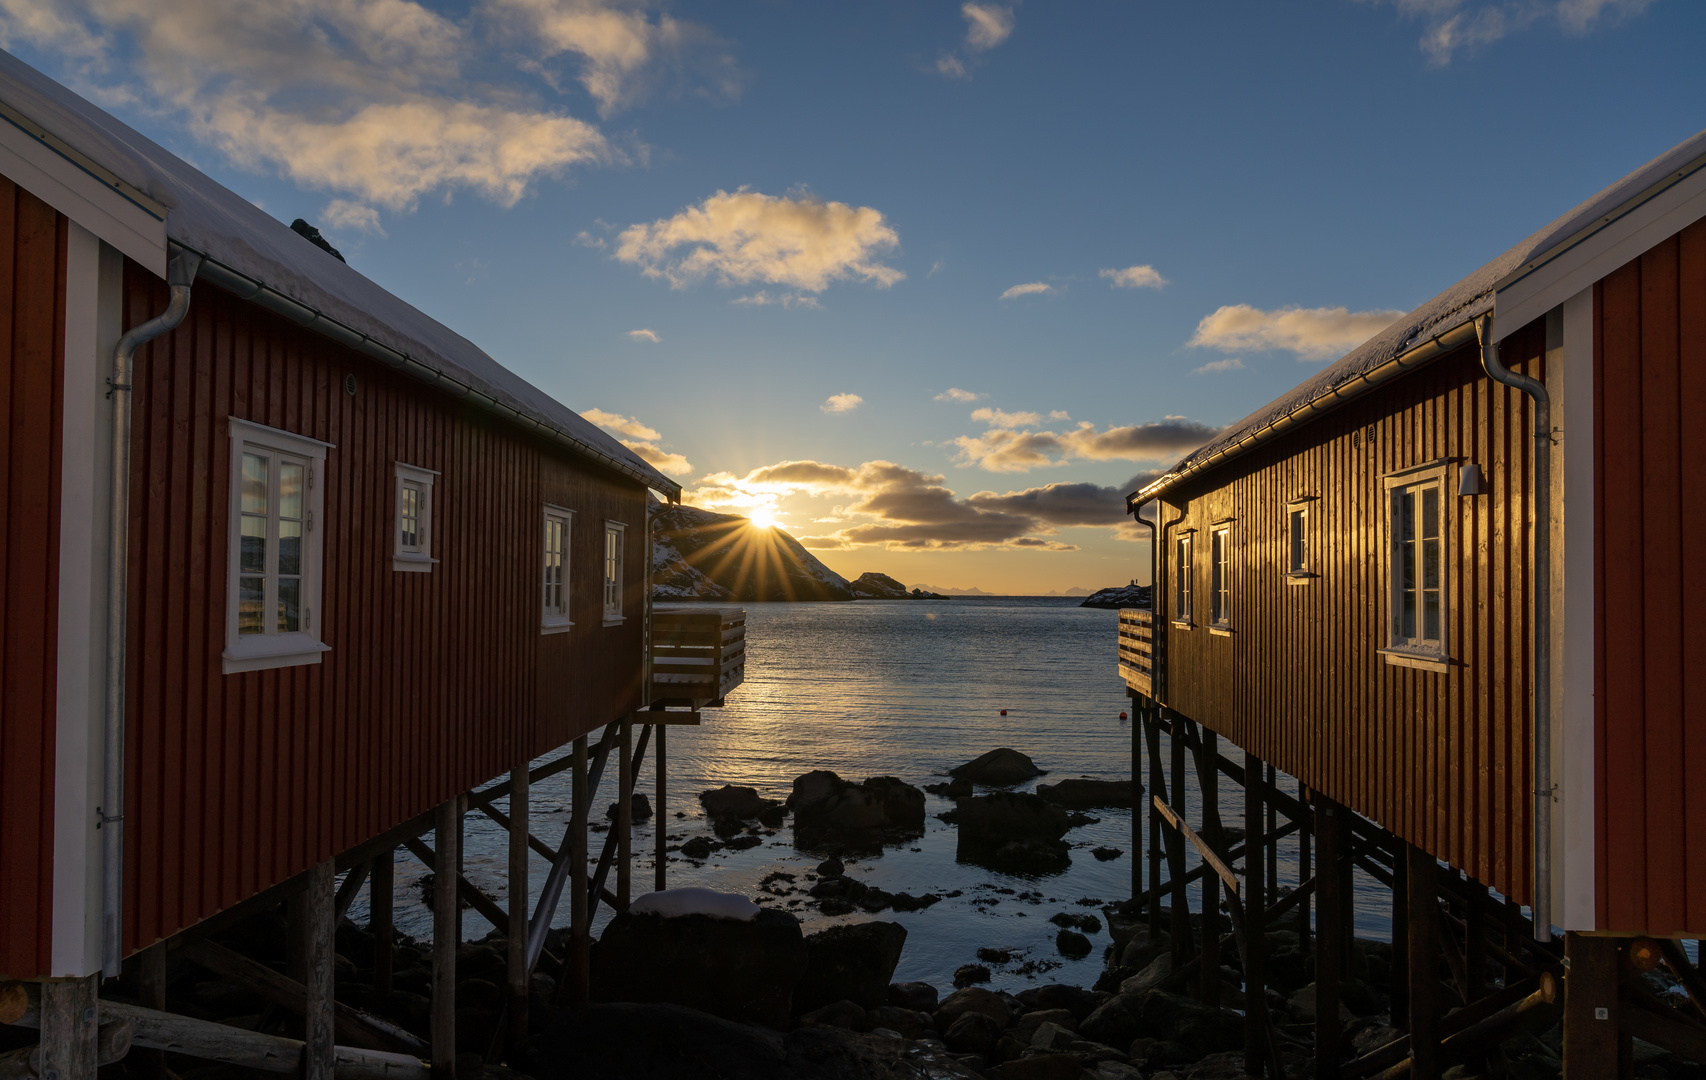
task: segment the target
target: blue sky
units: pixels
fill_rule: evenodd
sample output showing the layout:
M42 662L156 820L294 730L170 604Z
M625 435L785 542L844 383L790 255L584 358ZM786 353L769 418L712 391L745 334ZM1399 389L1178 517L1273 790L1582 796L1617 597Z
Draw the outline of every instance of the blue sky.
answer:
M1706 124L1706 6L1682 0L1325 0L1305 3L1085 3L649 4L594 0L489 0L441 6L402 0L231 0L215 7L153 0L0 0L5 47L95 99L278 217L317 222L354 266L673 469L698 503L775 518L844 575L879 569L912 583L1032 593L1146 577L1147 551L1118 517L1121 488L1307 377L1388 321Z

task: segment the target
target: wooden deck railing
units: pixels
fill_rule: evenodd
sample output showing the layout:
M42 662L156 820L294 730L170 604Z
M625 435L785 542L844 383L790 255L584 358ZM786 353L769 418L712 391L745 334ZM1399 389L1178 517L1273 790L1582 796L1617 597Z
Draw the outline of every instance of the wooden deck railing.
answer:
M655 605L652 615L652 703L685 703L694 708L720 704L743 681L746 643L745 611L741 608L691 604Z
M1158 656L1158 644L1154 630L1153 612L1145 609L1125 608L1119 611L1119 673L1129 689L1146 697L1156 698L1156 671Z

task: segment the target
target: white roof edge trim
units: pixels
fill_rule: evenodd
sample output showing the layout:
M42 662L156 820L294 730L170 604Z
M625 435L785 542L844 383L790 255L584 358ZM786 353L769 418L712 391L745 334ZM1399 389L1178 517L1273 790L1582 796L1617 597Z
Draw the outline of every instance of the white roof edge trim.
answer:
M1610 274L1633 259L1706 216L1706 158L1700 158L1689 169L1680 171L1652 188L1600 224L1568 241L1529 273L1508 276L1496 292L1494 340L1499 341Z
M259 305L295 323L459 398L463 399L519 427L547 437L580 456L591 459L649 487L656 488L655 477L588 444L568 432L519 411L476 390L415 357L401 353L210 258L203 257L197 277L227 290L238 298ZM681 487L674 484L673 499L679 502Z
M166 277L167 239L163 208L158 216L136 200L147 196L127 194L118 181L109 182L91 170L99 167L81 162L32 129L16 112L0 102L0 134L0 173L162 279Z

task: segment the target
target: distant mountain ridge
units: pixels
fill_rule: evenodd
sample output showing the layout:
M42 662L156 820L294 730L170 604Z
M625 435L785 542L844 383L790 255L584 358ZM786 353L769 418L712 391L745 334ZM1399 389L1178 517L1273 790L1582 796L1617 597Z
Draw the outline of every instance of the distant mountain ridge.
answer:
M653 594L655 599L760 601L849 600L856 598L848 580L831 570L783 530L757 528L745 517L717 513L679 504L656 510L653 538Z

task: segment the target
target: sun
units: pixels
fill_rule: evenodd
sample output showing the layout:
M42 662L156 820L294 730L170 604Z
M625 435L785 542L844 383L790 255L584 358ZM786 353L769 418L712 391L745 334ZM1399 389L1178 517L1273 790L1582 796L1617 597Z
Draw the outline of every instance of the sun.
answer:
M759 508L752 511L749 516L749 521L754 528L763 529L772 529L778 524L775 511L769 508Z

